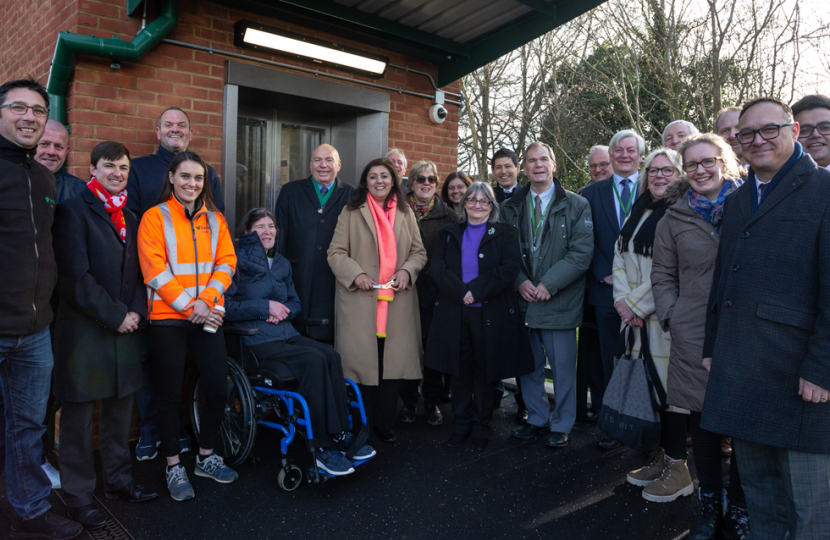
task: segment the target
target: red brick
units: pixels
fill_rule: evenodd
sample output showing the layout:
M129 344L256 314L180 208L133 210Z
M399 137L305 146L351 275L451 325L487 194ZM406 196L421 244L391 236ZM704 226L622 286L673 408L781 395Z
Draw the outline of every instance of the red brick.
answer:
M95 126L88 124L76 124L70 122L71 128L70 142L70 146L74 146L71 140L78 138L89 138L93 137ZM69 115L71 117L74 115L71 112ZM78 113L81 114L86 114L84 113Z
M179 71L158 69L156 73L159 80L170 82L177 84L191 84L191 74Z
M174 85L170 83L147 79L137 79L137 88L139 90L157 93L170 94L173 92Z
M176 59L171 57L161 55L152 53L147 53L141 60L142 63L148 64L153 66L172 69L175 65Z
M139 104L137 108L137 116L148 117L156 119L167 109L167 106L151 105L143 105Z
M149 145L158 146L158 139L156 135L154 130L152 131L136 131L136 137L137 141Z
M96 109L103 111L121 114L134 115L136 107L134 103L125 102L125 101L116 100L96 99Z
M163 43L157 46L155 52L163 56L167 56L179 59L192 60L193 56L193 50L174 45ZM174 32L174 35L170 37L173 39L178 39Z
M67 98L67 109L95 109L95 98L90 96L78 96L72 95Z
M92 28L97 28L98 22L98 18L96 15L88 13L78 13L78 24L82 26L86 26Z
M178 96L182 96L197 99L208 99L208 90L201 88L195 88L190 86L178 85L174 89L174 94Z
M193 101L193 109L200 111L206 112L210 112L220 114L222 113L222 102L200 101Z
M118 98L125 101L149 103L154 103L156 98L155 93L124 89L119 89L118 94Z
M103 140L111 140L124 143L135 139L135 130L100 126L96 126L96 137Z
M196 26L207 27L211 26L211 20L207 17L201 16L190 12L186 10L180 10L179 14L179 18L180 22L184 22L192 24Z
M210 88L218 90L222 90L224 85L223 80L215 77L205 77L194 75L193 74L192 81L193 86Z
M98 22L98 27L104 31L119 34L123 34L130 37L130 40L136 34L140 27L139 23L129 21L125 21L103 17L99 17ZM112 37L108 35L105 37Z
M159 95L157 99L157 103L166 107L178 107L182 109L186 110L190 109L192 101L188 98L166 95Z
M155 78L156 74L156 71L154 67L149 66L137 63L123 63L120 73L126 76L130 76L140 78Z
M88 0L80 0L78 4L78 11L85 11L107 17L119 17L119 7L116 5L100 2Z
M212 30L205 28L197 28L195 35L202 38L219 43L224 44L229 42L229 38L231 38L232 34L225 32Z
M224 64L224 57L220 55L196 50L198 51L194 51L194 61L208 64L212 66L219 64Z
M206 75L210 75L210 66L205 64L190 61L182 60L177 60L175 69L183 73L197 74Z
M82 113L77 115L76 122L79 123L89 124L103 126L113 126L115 116L109 113L90 111L85 111Z
M155 127L155 120L150 118L143 118L134 116L120 115L116 117L116 127L128 128L145 131L153 131Z
M116 73L98 72L97 77L97 81L100 85L115 86L125 88L136 88L136 78L127 76Z

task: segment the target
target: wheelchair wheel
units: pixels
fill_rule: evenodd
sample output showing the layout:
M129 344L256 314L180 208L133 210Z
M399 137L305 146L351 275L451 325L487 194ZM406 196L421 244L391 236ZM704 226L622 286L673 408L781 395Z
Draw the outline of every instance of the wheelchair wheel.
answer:
M281 489L287 492L290 492L296 489L301 484L303 476L301 469L295 465L290 465L288 475L284 469L281 469L278 476L278 483Z
M254 415L255 406L253 392L247 377L241 367L232 359L228 357L227 396L224 411L224 417L220 426L220 435L218 447L214 449L215 453L221 456L229 467L234 467L244 462L249 455L253 447L256 431L256 421ZM201 387L201 377L197 376L193 383L190 413L193 428L198 439L200 433L202 413L204 404L204 397Z

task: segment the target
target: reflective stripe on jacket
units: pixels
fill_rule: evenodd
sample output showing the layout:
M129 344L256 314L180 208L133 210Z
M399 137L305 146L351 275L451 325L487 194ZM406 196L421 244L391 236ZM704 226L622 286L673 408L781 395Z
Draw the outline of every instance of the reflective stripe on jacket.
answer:
M225 290L230 286L237 262L232 240L224 217L219 213L207 210L203 207L196 212L192 219L188 219L183 206L174 196L167 201L147 211L141 221L138 234L138 246L140 263L147 288L150 320L173 319L187 319L191 312L194 301L201 298L212 311L215 304L224 305Z

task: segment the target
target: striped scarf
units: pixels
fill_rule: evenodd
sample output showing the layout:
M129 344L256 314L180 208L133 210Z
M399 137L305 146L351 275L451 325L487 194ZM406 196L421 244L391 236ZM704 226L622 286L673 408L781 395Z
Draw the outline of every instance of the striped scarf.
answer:
M123 213L123 209L127 201L127 189L123 190L116 195L111 195L100 183L94 176L86 185L104 204L106 210L110 215L110 217L122 241L126 244L126 223Z

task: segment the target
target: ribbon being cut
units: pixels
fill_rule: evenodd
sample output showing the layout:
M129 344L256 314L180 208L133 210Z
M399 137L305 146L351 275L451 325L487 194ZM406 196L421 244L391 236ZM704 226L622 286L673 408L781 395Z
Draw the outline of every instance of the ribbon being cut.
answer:
M367 201L375 226L377 237L379 266L378 283L391 284L397 264L397 250L396 241L393 229L396 215L397 204L396 197L392 197L388 202L389 208L385 209L369 195ZM376 327L377 337L386 338L387 321L389 302L393 301L395 292L392 288L378 287L378 292L376 312Z

